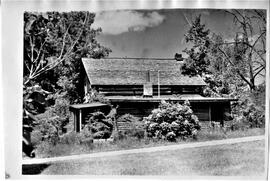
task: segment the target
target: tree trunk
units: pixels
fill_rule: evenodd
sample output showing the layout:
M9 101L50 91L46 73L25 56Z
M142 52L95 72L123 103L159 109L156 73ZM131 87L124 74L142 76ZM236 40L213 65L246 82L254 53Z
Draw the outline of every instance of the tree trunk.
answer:
M250 88L250 92L253 92L254 91L256 87L255 86L255 79L254 78L250 78L250 82L249 86Z

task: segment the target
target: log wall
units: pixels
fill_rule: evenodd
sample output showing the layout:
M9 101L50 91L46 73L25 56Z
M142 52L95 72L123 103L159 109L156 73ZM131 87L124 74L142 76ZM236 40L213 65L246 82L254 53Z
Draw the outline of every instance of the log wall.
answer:
M224 115L225 111L230 113L230 103L228 102L217 103L213 102L209 103L199 102L191 102L191 108L196 116L198 117L200 121L220 121L224 120ZM121 102L115 103L114 101L113 105L115 106L117 105L119 106L117 111L118 115L131 114L138 117L142 118L147 116L152 113L151 112L153 109L158 108L159 104L158 102Z
M119 85L117 86L94 86L92 87L99 91L98 92L106 96L142 96L143 94L143 85ZM160 95L164 95L181 94L201 94L202 90L201 87L195 86L189 86L161 85L160 88ZM157 85L153 85L153 95L158 95L158 87Z

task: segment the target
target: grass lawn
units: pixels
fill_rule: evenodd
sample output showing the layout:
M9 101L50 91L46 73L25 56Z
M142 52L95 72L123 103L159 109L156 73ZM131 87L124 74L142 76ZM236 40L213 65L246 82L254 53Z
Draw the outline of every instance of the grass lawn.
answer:
M180 139L176 142L170 142L162 140L145 139L139 140L135 138L129 138L117 141L118 142L105 142L97 143L86 145L80 145L76 144L72 145L68 144L62 144L52 145L45 143L39 145L36 151L36 158L45 157L52 157L70 155L79 154L83 154L96 152L107 151L111 151L127 149L141 148L157 146L177 144L181 144L191 142L206 141L213 140L217 140L229 138L234 138L248 136L255 136L264 134L264 128L255 128L253 129L242 130L234 131L227 131L226 133L220 130L213 130L203 129L199 131L197 141L191 138L186 140L180 140Z
M255 142L233 144L229 145L223 145L195 148L190 148L179 150L157 152L140 154L133 154L100 158L95 158L84 160L76 160L54 163L45 167L41 174L52 175L60 174L77 175L155 175L165 175L188 176L264 176L264 162L265 158L264 151L264 141L253 141Z

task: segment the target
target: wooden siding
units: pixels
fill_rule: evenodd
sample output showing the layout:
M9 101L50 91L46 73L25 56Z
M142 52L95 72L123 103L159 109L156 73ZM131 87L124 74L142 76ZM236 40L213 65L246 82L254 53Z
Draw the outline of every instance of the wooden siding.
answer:
M230 113L230 103L228 102L218 103L214 103L208 102L210 103L196 102L192 102L191 104L191 108L200 121L210 121L220 121L224 120L224 115L225 111ZM129 113L130 114L141 118L145 117L149 115L153 109L158 108L159 104L158 102L143 102L145 103L139 102L113 102L114 106L118 105L119 106L117 112L119 116L122 115Z
M225 119L224 115L226 112L230 113L230 101L216 102L198 102L194 101L190 102L192 111L193 110L194 114L198 116L198 118L201 122L210 121L214 121L223 123ZM119 106L117 110L117 117L126 114L130 114L135 116L141 119L151 114L152 110L159 107L160 101L154 101L142 102L133 100L133 102L121 101L120 102L116 101L110 102L115 106ZM80 132L83 125L88 121L90 117L92 112L100 111L104 113L105 115L108 114L111 108L107 105L95 106L94 102L91 107L86 105L74 105L70 107L71 113L73 114L74 124L74 129L78 132ZM124 123L120 123L119 128L124 130L128 128L128 125ZM179 102L183 103L183 100ZM176 100L172 102L177 102Z
M132 125L133 125L131 122L127 121L121 121L117 120L117 127L118 131L126 131L134 129Z
M117 105L119 106L117 110L118 115L120 116L126 114L130 114L135 116L138 117L142 118L149 115L153 109L158 107L159 103L143 103L143 104L138 102L128 103L122 102L124 103L116 103L115 106Z
M98 92L106 96L114 96L118 95L129 96L138 96L143 95L143 85L139 85L135 86L95 86L95 89L99 91Z
M122 85L114 86L116 85L113 85L109 86L93 86L98 92L106 96L142 96L143 94L143 85ZM160 88L160 95L164 95L181 94L201 94L202 90L201 87L195 86L175 86L165 85L161 85ZM158 95L158 87L157 85L153 85L153 94L154 96Z

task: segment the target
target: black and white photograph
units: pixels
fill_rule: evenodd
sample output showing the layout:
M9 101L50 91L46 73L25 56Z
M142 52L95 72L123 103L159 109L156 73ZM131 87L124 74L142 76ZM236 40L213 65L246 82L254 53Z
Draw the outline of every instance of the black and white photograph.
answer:
M267 179L268 165L268 142L269 101L267 97L269 86L269 39L269 9L252 7L246 8L197 8L187 8L183 6L152 8L148 6L121 8L101 9L97 11L72 9L64 10L25 9L21 14L22 54L19 65L21 108L18 112L21 120L16 120L21 130L18 140L21 145L17 145L21 161L19 167L22 176L73 176L159 176L164 179L171 176L191 178L210 177L225 178L230 177ZM5 170L6 178L13 177Z

